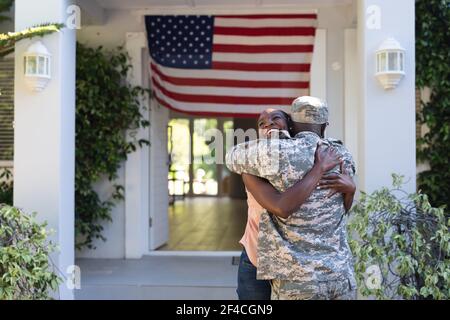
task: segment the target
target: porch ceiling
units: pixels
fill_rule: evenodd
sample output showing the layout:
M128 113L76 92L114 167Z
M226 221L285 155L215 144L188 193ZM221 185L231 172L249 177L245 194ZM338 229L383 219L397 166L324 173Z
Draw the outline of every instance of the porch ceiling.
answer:
M107 9L148 9L154 7L200 7L198 8L215 6L226 7L274 7L293 6L316 7L316 8L328 6L347 5L352 4L353 0L225 0L147 0L95 0L100 7Z

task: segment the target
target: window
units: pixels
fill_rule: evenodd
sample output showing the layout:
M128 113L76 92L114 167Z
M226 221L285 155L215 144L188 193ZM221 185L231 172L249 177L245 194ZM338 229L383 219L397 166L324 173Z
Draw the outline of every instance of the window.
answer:
M11 164L13 158L14 136L13 122L14 118L14 59L0 59L0 165L7 163Z

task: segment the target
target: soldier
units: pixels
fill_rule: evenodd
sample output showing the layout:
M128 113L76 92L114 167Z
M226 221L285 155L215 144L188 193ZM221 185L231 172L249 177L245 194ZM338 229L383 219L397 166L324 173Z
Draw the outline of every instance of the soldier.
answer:
M238 145L231 149L226 158L228 168L232 171L241 174L246 173L267 179L279 192L283 192L294 184L310 171L314 163L314 156L318 142L335 148L343 161L340 169L338 165L330 171L327 177L323 178L311 195L293 214L285 218L265 212L260 218L258 246L257 271L258 279L272 280L272 299L354 299L356 286L354 278L352 258L347 241L344 216L345 212L344 203L353 201L352 197L343 196L339 190L329 192L326 187L333 187L336 181L342 178L341 173L353 176L355 172L355 166L351 156L339 140L323 138L328 119L328 109L325 102L313 97L300 97L293 102L292 111L296 135L293 139L255 140Z
M257 271L257 246L259 230L259 217L266 209L272 214L286 218L301 206L315 188L325 173L341 162L333 147L316 148L315 163L311 170L299 181L283 193L278 192L267 180L252 175L242 174L247 193L248 218L244 234L240 242L243 247L238 270L238 285L236 291L240 300L269 300L271 296L271 287L270 280L260 280L256 279ZM260 114L257 124L258 128L258 134L260 138L290 138L297 133L293 129L293 123L291 117L283 111L269 108ZM354 185L349 176L347 180L335 180L335 184L339 189L345 188L354 190Z

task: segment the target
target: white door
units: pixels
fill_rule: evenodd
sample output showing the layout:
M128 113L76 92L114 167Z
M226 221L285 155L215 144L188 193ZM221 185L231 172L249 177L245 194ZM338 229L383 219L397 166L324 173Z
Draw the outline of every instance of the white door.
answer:
M168 186L168 141L167 128L169 117L169 110L164 107L160 107L153 98L151 102L150 121L150 202L149 207L150 211L149 218L149 250L154 250L163 245L169 240L168 203L169 199Z

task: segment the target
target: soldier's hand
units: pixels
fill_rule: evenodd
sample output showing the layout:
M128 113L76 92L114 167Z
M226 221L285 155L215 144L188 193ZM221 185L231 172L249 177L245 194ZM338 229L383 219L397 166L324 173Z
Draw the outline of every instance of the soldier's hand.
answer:
M336 149L330 146L323 146L319 140L315 153L315 165L316 165L320 167L322 172L324 173L332 169L336 166L342 162L342 161L337 152Z
M346 170L342 161L340 167L341 174L334 174L327 176L322 177L318 184L319 188L323 189L328 188L326 189L331 189L327 196L330 197L337 193L341 193L345 194L350 193L355 193L356 187L351 177Z

